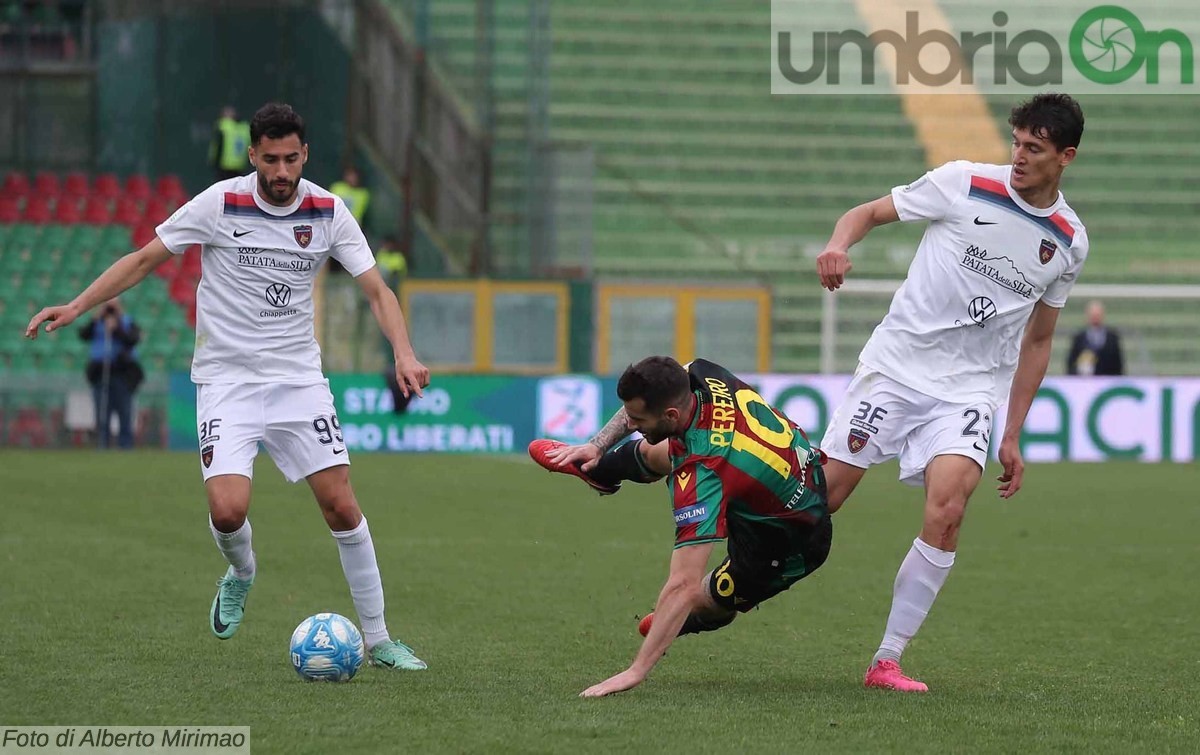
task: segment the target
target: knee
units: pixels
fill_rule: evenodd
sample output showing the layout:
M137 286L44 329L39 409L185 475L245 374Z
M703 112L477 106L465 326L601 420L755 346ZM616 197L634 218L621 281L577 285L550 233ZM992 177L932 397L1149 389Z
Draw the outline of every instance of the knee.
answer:
M353 529L359 525L362 515L354 495L348 488L330 495L319 502L326 520L331 529L335 531L344 531Z
M210 517L215 528L222 532L234 532L242 527L246 519L248 506L248 502L243 502L232 496L210 495L209 500Z
M964 518L967 498L959 496L938 499L932 499L927 503L926 512L926 523L932 531L948 537L954 537L957 533ZM929 545L937 545L935 542Z

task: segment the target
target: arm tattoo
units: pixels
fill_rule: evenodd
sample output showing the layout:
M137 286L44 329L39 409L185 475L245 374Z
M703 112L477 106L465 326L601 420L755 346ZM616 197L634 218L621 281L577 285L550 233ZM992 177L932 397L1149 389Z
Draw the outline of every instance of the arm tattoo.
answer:
M614 415L610 420L589 442L599 448L602 452L606 452L618 442L632 433L628 428L628 417L623 406Z

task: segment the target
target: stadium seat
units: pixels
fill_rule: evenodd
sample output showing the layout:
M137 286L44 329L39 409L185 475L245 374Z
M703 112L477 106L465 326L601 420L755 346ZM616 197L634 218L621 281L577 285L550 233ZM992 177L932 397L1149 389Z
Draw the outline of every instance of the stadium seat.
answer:
M80 209L80 201L78 197L65 194L57 200L54 215L54 222L62 224L76 224L82 221L82 213Z
M41 171L35 176L33 188L34 193L47 197L54 197L61 193L61 188L59 180L56 174L48 171Z
M0 197L0 223L4 223L9 224L19 222L21 215L21 210L19 201L15 195L3 194Z
M142 223L134 228L131 238L132 246L138 250L154 239L156 233L155 226L150 224Z
M83 214L83 222L96 225L104 225L112 222L112 214L109 205L109 200L105 197L94 194L87 199L86 205Z
M197 245L188 248L182 256L183 258L180 267L180 274L195 279L199 278L202 270L201 261L201 254L200 247Z
M131 174L126 180L124 190L125 195L140 201L148 199L151 195L151 184L149 178L142 174Z
M160 176L156 183L155 192L160 197L167 198L186 197L186 192L178 176L171 174Z
M112 173L103 173L96 176L93 184L92 193L97 196L114 199L121 194L121 187L120 182L116 175Z
M23 217L24 222L34 224L43 224L51 222L53 216L51 210L49 198L47 195L39 193L29 197L24 210Z
M89 194L89 184L87 175L80 172L72 172L65 175L62 187L62 194L79 197Z
M31 189L29 178L25 173L14 171L7 174L2 189L0 189L0 193L17 196L25 196L29 194Z
M112 217L113 222L119 224L129 226L135 226L142 220L142 211L136 199L126 194L117 199L115 210Z
M156 196L152 196L146 202L143 214L143 223L157 226L167 219L171 214L167 207L166 203L160 198Z

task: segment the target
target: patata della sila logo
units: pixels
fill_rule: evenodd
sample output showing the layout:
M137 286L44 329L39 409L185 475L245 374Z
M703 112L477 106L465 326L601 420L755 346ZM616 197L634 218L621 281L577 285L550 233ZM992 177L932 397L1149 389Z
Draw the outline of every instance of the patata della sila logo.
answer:
M993 12L985 30L949 32L949 21L936 10L906 10L901 25L898 11L866 20L870 33L857 29L814 31L806 19L817 17L789 0L774 0L772 20L774 51L773 93L812 92L822 87L839 87L841 91L910 86L925 88L973 86L985 91L1068 84L1094 92L1120 85L1140 87L1148 93L1165 93L1165 89L1188 92L1194 83L1194 49L1191 36L1177 28L1151 29L1133 11L1118 5L1098 5L1079 14L1027 7L1019 13ZM1021 20L1037 19L1037 28L1021 28Z

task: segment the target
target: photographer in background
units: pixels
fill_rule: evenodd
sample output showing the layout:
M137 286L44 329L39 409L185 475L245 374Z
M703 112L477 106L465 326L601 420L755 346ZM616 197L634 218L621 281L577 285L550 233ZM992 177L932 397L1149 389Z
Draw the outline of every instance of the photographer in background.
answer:
M133 428L132 405L133 394L142 381L144 373L137 359L135 347L141 336L140 330L131 316L124 312L117 298L113 298L101 306L99 314L80 328L80 337L91 344L86 372L87 378L93 389L99 446L107 448L110 444L110 418L115 413L118 419L118 445L125 450L133 447Z

